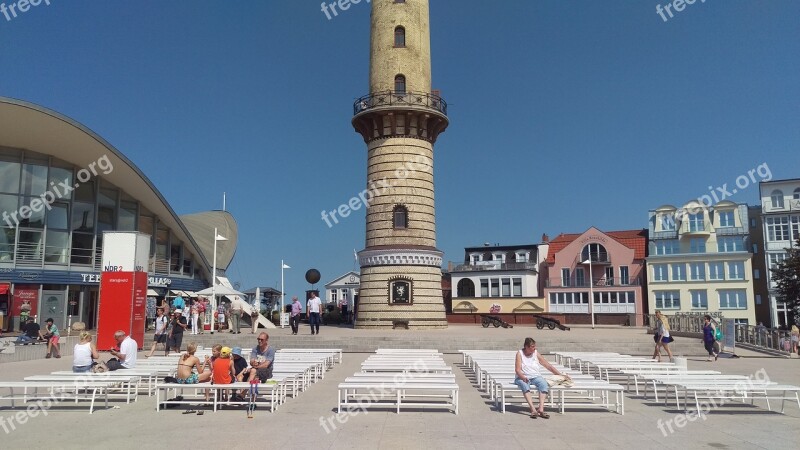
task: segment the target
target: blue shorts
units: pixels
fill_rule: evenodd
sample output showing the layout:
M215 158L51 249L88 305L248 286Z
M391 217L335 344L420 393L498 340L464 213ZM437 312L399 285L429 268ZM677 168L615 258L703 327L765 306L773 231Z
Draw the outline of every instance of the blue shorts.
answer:
M540 376L536 377L530 378L528 383L525 382L518 377L515 377L514 383L522 390L523 394L530 392L532 383L539 393L546 394L549 390L549 386L544 378Z

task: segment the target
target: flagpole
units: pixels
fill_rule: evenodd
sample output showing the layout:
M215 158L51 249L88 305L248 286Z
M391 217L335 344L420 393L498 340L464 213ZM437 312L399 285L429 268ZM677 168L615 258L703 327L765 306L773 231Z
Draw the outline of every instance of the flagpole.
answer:
M283 260L281 260L281 308L279 314L279 320L282 328L284 328L283 318L285 297L284 290L284 269L285 265Z

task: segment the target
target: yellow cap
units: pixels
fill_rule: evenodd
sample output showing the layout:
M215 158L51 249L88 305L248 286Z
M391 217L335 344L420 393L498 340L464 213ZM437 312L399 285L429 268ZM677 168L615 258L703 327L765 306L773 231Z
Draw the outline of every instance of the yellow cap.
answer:
M225 358L230 357L232 350L231 348L227 347L223 347L220 352L221 357Z

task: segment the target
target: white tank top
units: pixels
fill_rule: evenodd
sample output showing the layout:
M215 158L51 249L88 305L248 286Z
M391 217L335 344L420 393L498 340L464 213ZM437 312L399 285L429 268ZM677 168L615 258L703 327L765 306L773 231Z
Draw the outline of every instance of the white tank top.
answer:
M530 357L526 357L522 349L518 351L521 357L521 366L522 372L529 378L533 378L538 376L542 376L544 372L544 367L539 363L538 358L538 352L536 349Z
M80 343L75 345L74 350L73 366L87 366L92 364L91 343L87 342L88 343L80 344Z

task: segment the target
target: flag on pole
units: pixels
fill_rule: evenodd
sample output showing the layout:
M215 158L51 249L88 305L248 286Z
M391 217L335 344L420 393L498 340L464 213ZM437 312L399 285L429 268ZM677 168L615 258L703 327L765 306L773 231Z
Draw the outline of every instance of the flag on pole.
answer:
M282 263L282 269L291 269L291 267L284 263L283 265Z

